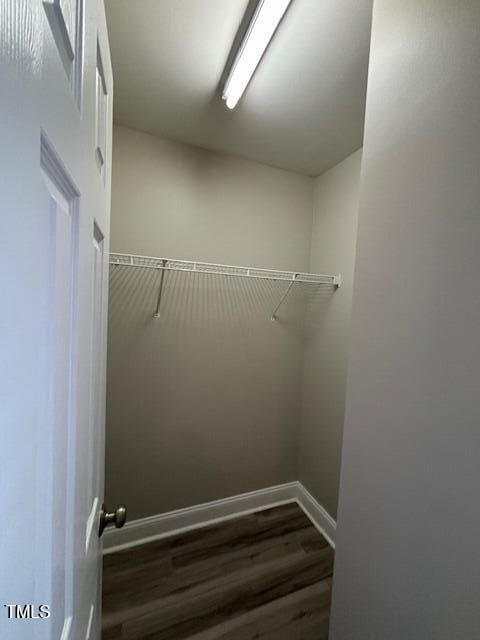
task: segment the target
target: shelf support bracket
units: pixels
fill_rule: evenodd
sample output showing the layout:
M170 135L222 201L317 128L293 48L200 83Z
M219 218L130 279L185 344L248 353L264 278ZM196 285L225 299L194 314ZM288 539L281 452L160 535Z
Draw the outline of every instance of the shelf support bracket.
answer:
M167 262L164 258L162 261L161 259L162 266L160 267L161 271L160 281L159 286L157 298L156 309L153 315L154 318L160 318L160 312L159 314L160 309L161 301L163 290L165 275L165 267Z
M277 314L280 308L286 299L291 289L295 282L297 277L297 273L294 273L292 279L273 312L270 319L273 321L277 320Z

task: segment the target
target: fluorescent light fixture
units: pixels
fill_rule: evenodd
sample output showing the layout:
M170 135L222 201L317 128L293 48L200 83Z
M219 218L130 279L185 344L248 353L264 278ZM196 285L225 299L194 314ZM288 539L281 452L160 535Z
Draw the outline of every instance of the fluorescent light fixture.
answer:
M233 109L238 102L249 82L269 43L291 0L260 0L258 4L243 41L238 52L224 88L223 97L228 108Z

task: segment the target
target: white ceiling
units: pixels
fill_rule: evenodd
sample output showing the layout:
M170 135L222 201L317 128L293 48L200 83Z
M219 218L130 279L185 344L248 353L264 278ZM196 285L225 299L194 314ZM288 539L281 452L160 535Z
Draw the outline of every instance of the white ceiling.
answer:
M248 0L106 0L107 15L115 81L114 113L116 123L204 147L244 157L310 175L318 175L361 147L362 139L368 60L372 0L293 0L250 84L236 109L229 111L221 99L221 80L232 45L248 5Z

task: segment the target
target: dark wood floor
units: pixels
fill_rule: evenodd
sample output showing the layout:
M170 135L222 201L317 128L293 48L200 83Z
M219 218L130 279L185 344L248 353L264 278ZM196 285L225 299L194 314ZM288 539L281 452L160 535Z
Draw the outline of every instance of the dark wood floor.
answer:
M296 504L288 504L104 556L103 627L103 640L261 640L322 640L327 638L334 552Z

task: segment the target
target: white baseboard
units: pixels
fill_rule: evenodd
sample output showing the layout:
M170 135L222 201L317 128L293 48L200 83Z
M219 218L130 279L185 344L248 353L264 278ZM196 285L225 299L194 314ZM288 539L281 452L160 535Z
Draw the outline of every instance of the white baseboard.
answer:
M112 529L105 532L103 541L104 554L110 553L193 529L213 524L229 519L292 502L297 502L312 522L334 548L335 530L335 521L299 482L295 481L198 505L128 522L122 529Z
M292 482L259 490L185 508L160 514L126 523L122 529L111 529L106 531L104 535L104 552L107 553L146 542L155 539L172 535L187 530L212 524L227 519L250 513L267 508L295 501L297 496L297 482Z
M336 528L336 522L330 514L326 510L308 491L299 481L297 489L298 490L297 501L302 509L310 519L314 525L322 534L333 548L335 548Z

